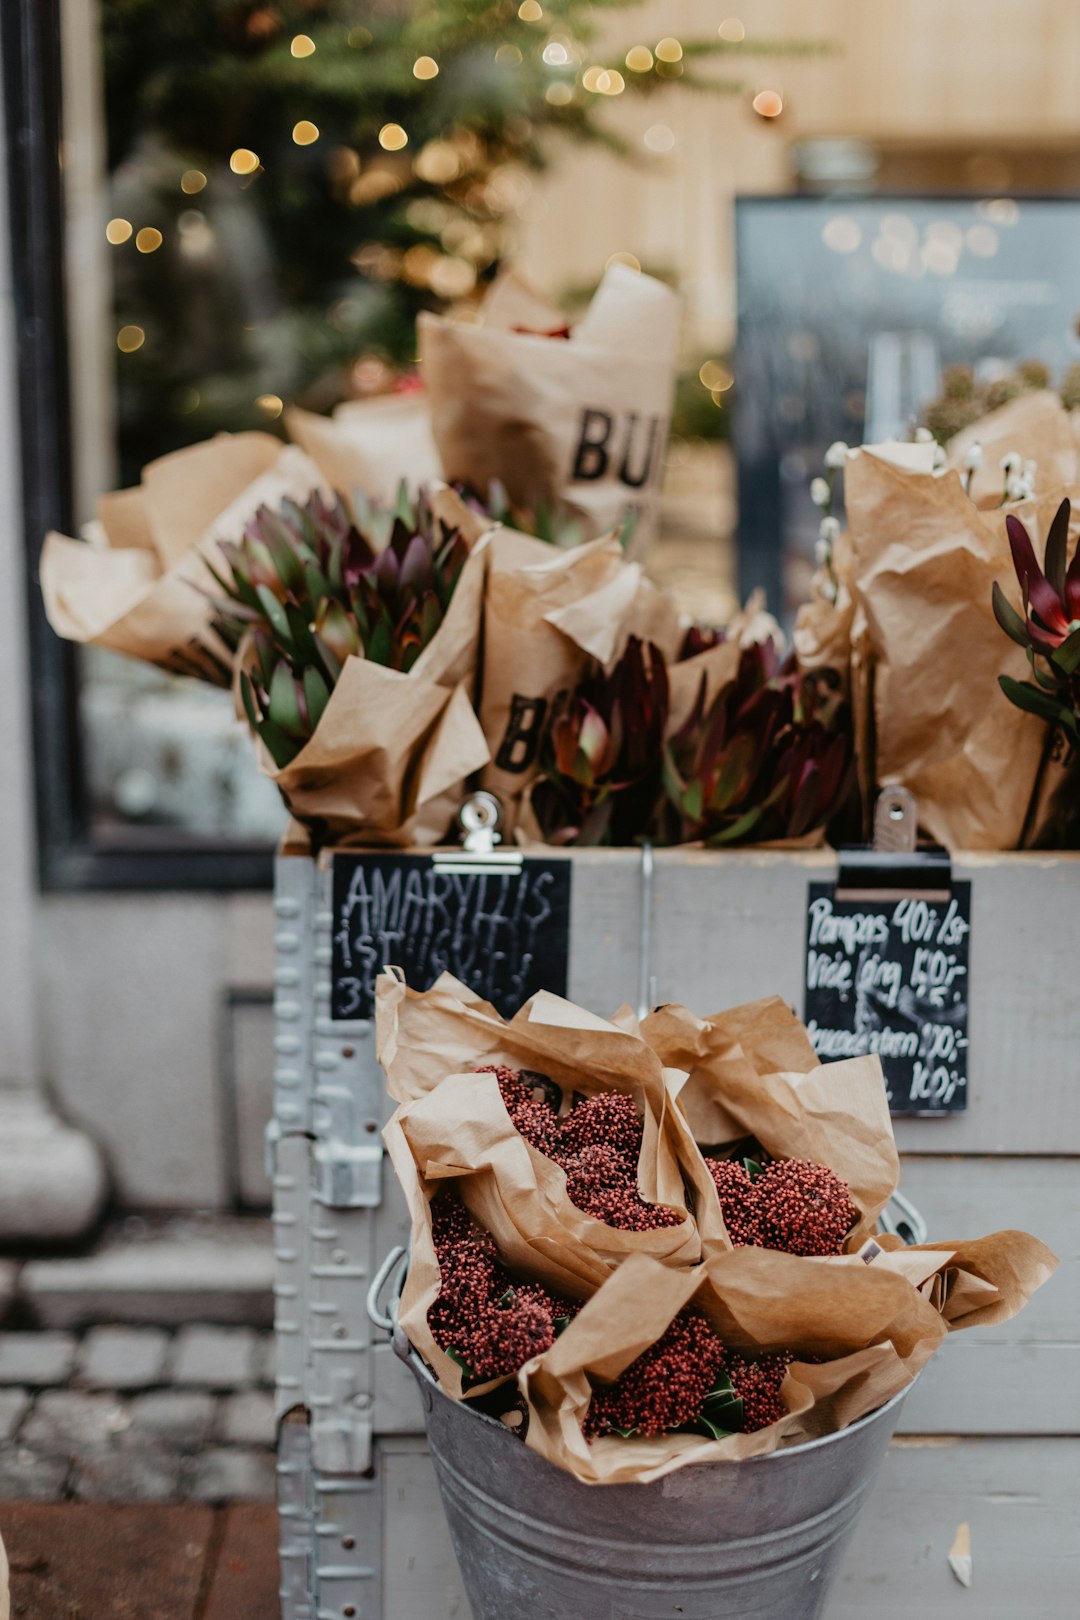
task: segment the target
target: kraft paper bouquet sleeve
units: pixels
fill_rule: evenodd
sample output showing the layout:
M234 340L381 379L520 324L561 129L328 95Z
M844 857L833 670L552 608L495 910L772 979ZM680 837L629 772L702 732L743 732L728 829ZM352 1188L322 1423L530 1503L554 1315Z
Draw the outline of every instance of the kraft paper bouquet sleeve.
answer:
M441 624L407 673L357 655L346 658L312 734L289 762L278 766L264 745L259 746L260 768L276 783L293 817L316 826L322 839L399 847L443 842L464 794L466 779L488 762L488 749L473 706L478 667L487 550L493 530L444 485L427 496L436 520L459 531L469 549Z
M654 640L673 657L682 632L675 606L644 577L638 564L628 563L615 537L601 538L566 552L512 530L500 529L491 536L484 611L484 650L479 715L492 757L483 781L511 809L533 778L544 724L555 696L577 683L590 657L607 666L622 652L630 633Z
M682 1006L670 1005L651 1012L641 1023L639 1032L665 1065L685 1070L690 1075L677 1100L701 1149L711 1152L753 1137L771 1158L801 1160L827 1167L847 1185L859 1217L844 1242L845 1251L856 1251L871 1232L899 1180L899 1164L879 1058L868 1056L820 1065L805 1028L778 996L699 1019Z
M904 1278L868 1267L823 1263L761 1250L741 1249L710 1256L699 1269L681 1273L646 1257L628 1259L582 1309L548 1351L521 1366L517 1381L529 1408L525 1444L588 1484L647 1483L685 1466L755 1457L837 1431L862 1418L910 1384L945 1336L945 1322ZM609 1384L657 1340L687 1305L703 1313L726 1347L745 1355L796 1352L779 1392L786 1414L765 1428L715 1439L692 1433L586 1437L583 1426L595 1390Z
M568 1278L594 1283L626 1254L645 1249L678 1264L695 1264L701 1255L701 1231L719 1238L722 1228L707 1172L674 1099L685 1076L667 1071L639 1035L603 1020L546 991L531 998L508 1023L446 974L427 993L412 992L393 975L382 974L376 984L377 1046L391 1096L403 1103L393 1122L413 1149L422 1176L463 1176L460 1194L511 1261L520 1233ZM521 1134L502 1099L495 1075L476 1072L487 1065L506 1066L541 1086L554 1111L564 1119L573 1102L613 1091L631 1099L642 1129L637 1161L637 1193L644 1202L679 1212L681 1220L653 1230L632 1232L607 1224L569 1202L566 1170ZM695 1223L691 1213L701 1204L705 1210ZM519 1189L529 1188L528 1199L518 1202Z
M651 539L674 387L678 318L677 296L660 282L617 264L608 269L586 314L573 326L510 273L498 280L481 307L479 324L423 313L418 320L419 351L444 478L483 493L498 479L517 508L565 511L581 520L591 537L616 528L628 513L636 513L635 548Z
M318 467L297 448L285 446L272 435L254 432L226 435L170 454L146 466L139 486L103 496L88 539L78 540L52 533L46 538L40 562L41 584L49 623L63 638L108 649L225 687L232 680L232 655L213 627L214 611L206 593L215 587L205 562L216 563L220 540L235 540L261 504L277 505L286 496L301 500L324 484Z
M350 493L359 489L372 499L392 505L401 482L413 490L442 480L441 464L432 434L428 401L422 388L339 404L329 418L294 407L286 412L285 421L289 434L318 467L330 486Z
M907 1279L941 1315L950 1332L977 1326L993 1326L1013 1318L1054 1272L1059 1261L1052 1251L1033 1236L1017 1230L1002 1230L981 1238L904 1247L899 1238L883 1234L869 1241L861 1255L845 1257L845 1262L865 1264L874 1269L886 1269Z
M1080 478L1080 450L1073 421L1058 395L1048 388L1025 394L991 412L950 439L947 449L947 464L967 480L970 471L970 497L981 510L993 511L1001 505L1005 479L1002 463L1006 456L1016 456L1031 468L1034 495L1041 495L1075 482ZM978 466L970 470L967 459L974 445L979 446Z
M929 836L953 849L1009 849L1020 842L1044 747L1045 723L1009 704L996 686L1000 673L1023 681L1029 673L1025 653L1001 635L992 612L992 587L996 580L1019 608L1003 512L977 510L954 469L936 476L905 469L865 450L848 462L846 498L853 553L853 575L865 626L866 649L872 673L872 745L878 783L908 787L917 797L920 823ZM1031 533L1038 552L1063 491L1057 490L1010 506Z

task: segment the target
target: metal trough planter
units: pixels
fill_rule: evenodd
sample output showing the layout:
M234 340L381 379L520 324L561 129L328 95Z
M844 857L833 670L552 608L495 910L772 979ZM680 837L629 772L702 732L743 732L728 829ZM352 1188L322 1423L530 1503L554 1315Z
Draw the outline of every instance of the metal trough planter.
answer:
M881 1466L907 1390L867 1417L829 1437L738 1463L691 1465L648 1485L587 1486L536 1454L500 1422L444 1394L395 1321L378 1313L376 1294L399 1256L391 1256L372 1287L372 1319L391 1332L395 1353L409 1366L419 1386L430 1451L473 1620L723 1620L816 1620L821 1614L856 1522Z

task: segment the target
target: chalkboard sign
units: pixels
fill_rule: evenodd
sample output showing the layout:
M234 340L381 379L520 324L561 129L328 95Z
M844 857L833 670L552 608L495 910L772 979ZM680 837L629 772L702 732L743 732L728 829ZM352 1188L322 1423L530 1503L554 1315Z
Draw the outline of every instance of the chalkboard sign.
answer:
M898 894L887 899L836 899L836 884L810 883L807 932L805 1020L818 1057L824 1062L870 1053L880 1055L893 1114L950 1114L967 1108L968 978L970 930L970 881L952 882L947 900Z
M541 988L565 995L567 987L571 870L570 860L525 858L519 867L478 871L479 861L465 858L459 871L428 856L342 852L333 856L332 1019L367 1019L373 1015L375 978L386 964L401 967L411 988L427 990L442 972L449 971L506 1016L511 1016L528 997Z

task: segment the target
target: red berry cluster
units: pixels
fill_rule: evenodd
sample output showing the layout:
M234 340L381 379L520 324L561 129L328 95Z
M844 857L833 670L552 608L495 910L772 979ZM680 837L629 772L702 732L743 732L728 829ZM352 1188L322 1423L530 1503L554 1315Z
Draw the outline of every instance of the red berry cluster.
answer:
M757 1246L804 1256L840 1255L845 1238L859 1216L846 1183L827 1167L802 1160L766 1160L760 1173L752 1177L740 1161L705 1159L717 1189L725 1224L734 1246Z
M789 1366L795 1357L787 1351L763 1356L755 1360L749 1360L735 1352L728 1351L726 1370L736 1393L743 1402L743 1432L749 1433L768 1427L785 1415L787 1409L780 1395L780 1389Z
M546 1099L535 1095L533 1087L520 1072L505 1066L488 1065L477 1069L481 1073L492 1073L496 1076L502 1100L517 1130L536 1149L547 1156L553 1156L558 1122L556 1111Z
M499 1261L492 1237L476 1224L455 1193L444 1191L432 1203L433 1240L441 1279L440 1294L428 1313L428 1324L439 1347L456 1354L475 1378L483 1380L513 1374L525 1361L549 1348L554 1341L556 1322L576 1315L580 1304L553 1296L536 1283L517 1284Z
M594 1392L583 1426L587 1438L610 1432L634 1432L643 1436L658 1435L682 1428L697 1418L725 1363L724 1347L704 1316L694 1310L684 1310L675 1318L660 1339L630 1364L613 1384Z
M477 1071L495 1073L500 1092L514 1125L532 1146L566 1170L568 1197L577 1208L615 1228L640 1232L681 1224L682 1214L667 1206L647 1204L640 1196L637 1183L637 1168L643 1137L643 1123L632 1098L619 1092L602 1092L580 1099L561 1120L546 1098L536 1098L527 1073L492 1064Z

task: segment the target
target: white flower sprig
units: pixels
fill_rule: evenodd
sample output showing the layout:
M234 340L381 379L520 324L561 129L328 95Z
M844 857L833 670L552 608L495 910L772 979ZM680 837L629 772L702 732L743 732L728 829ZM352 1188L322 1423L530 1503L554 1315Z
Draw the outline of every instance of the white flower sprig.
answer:
M837 477L844 467L849 451L847 444L842 441L835 441L828 447L824 457L826 476L816 476L811 480L809 493L813 502L822 511L818 538L815 544L815 561L827 577L826 595L834 604L838 598L839 586L833 563L833 547L841 531L840 522L832 513Z
M1001 469L1004 476L1004 486L1001 505L1028 499L1034 494L1034 487L1038 464L1033 460L1025 460L1017 451L1010 451L1001 460Z
M965 491L970 498L975 473L982 464L983 456L982 447L980 441L974 441L968 449L964 457L965 477Z

